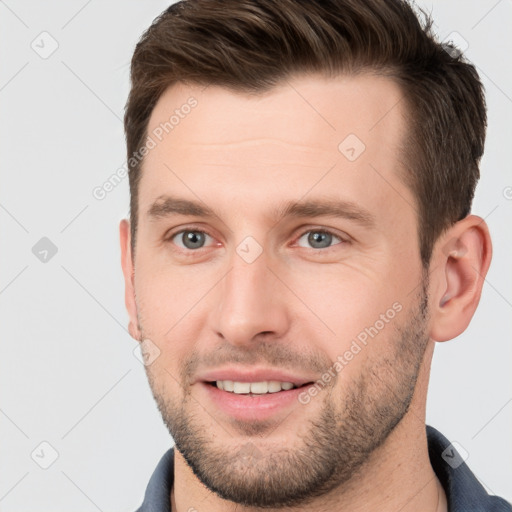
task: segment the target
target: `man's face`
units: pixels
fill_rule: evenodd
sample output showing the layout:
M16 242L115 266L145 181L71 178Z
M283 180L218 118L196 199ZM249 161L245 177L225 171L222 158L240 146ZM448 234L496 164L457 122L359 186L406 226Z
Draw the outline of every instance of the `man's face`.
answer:
M161 353L146 369L157 404L182 456L204 484L225 499L253 506L289 506L334 488L353 477L408 411L427 341L426 292L418 249L416 200L400 178L399 146L406 131L401 90L387 78L364 75L327 80L319 77L297 78L260 96L240 95L219 87L200 88L178 84L168 89L156 105L147 131L156 144L145 157L139 191L139 210L134 283L140 335ZM250 395L248 382L290 382L303 387L273 392L278 387L257 384ZM229 381L218 389L212 381Z

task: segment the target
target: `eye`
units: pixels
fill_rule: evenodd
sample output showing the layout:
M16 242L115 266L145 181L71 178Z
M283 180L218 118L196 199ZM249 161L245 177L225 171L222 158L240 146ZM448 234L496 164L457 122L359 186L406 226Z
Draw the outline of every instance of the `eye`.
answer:
M179 247L183 249L188 249L190 250L199 249L203 247L208 239L213 240L213 238L204 231L196 230L183 230L173 235L170 239L172 241Z
M344 241L341 238L328 231L322 230L311 230L304 233L298 240L298 245L302 247L308 247L307 245L302 245L305 243L309 244L310 248L319 249L323 249L328 248L333 245L334 240L336 244Z

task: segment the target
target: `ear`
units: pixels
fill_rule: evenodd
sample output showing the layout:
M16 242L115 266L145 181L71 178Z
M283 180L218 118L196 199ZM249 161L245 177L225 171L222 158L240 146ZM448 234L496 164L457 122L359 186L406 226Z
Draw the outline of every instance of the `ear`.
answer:
M478 216L470 215L454 224L436 243L431 264L433 281L431 287L430 315L430 337L436 341L446 341L452 339L462 333L468 326L479 302L483 285L492 257L492 245L488 227L484 220Z
M125 303L129 317L129 333L136 341L141 341L141 333L138 326L137 311L135 296L134 277L134 263L132 258L131 245L130 223L126 218L120 221L120 237L122 270L124 275L125 287Z

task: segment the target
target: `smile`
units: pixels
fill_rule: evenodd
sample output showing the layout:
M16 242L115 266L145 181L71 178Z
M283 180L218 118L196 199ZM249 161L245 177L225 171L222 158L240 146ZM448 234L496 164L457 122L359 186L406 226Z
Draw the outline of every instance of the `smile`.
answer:
M257 395L269 393L274 393L289 390L293 388L299 387L290 382L271 381L251 382L242 382L227 380L220 380L210 383L218 388L218 389L237 394L252 394Z

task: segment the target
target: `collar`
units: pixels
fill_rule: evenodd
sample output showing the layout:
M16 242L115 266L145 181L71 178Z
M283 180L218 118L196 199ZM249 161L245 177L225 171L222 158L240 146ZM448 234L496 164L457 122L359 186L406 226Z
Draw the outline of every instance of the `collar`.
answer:
M432 467L443 487L446 494L449 512L512 512L512 505L503 499L496 496L490 496L485 490L450 441L433 427L426 425L429 456Z
M445 491L447 499L449 512L512 512L512 505L500 497L490 496L476 478L457 451L445 437L433 427L426 425L426 429L429 455L432 466ZM148 484L142 506L135 512L171 512L170 494L174 481L174 447L166 452L158 464Z

